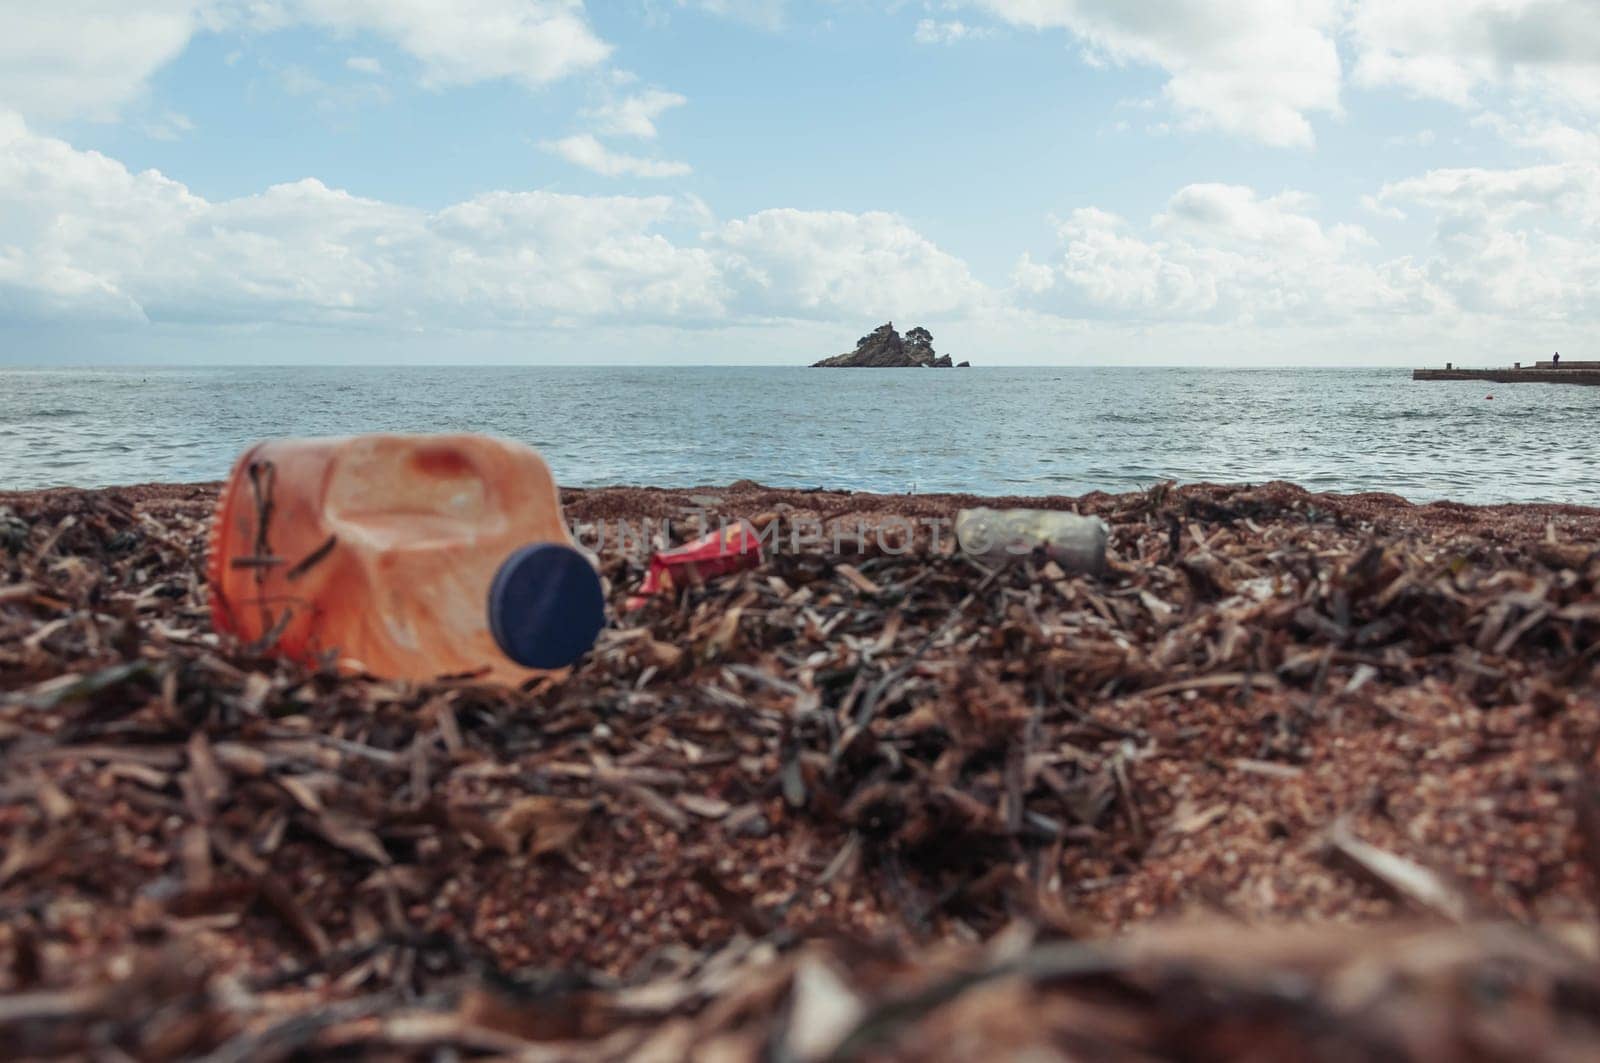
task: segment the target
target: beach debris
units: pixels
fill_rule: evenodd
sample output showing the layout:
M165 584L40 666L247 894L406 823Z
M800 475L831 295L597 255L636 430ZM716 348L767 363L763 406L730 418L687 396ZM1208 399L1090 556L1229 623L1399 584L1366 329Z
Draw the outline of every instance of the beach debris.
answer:
M1332 850L1388 889L1426 910L1431 910L1453 921L1463 921L1469 914L1469 901L1458 891L1452 888L1435 872L1417 863L1366 843L1354 835L1345 819L1340 819L1330 830L1328 842Z
M0 550L15 555L26 546L31 526L25 521L10 507L0 506Z
M515 688L468 675L414 683L339 672L255 652L211 630L203 558L215 489L195 486L37 492L0 497L33 529L28 546L1 562L0 625L0 1043L16 1056L510 1058L1195 1058L1295 1056L1311 1044L1327 1058L1590 1058L1600 1044L1600 802L1597 798L1600 512L1572 507L1413 506L1387 496L1318 496L1288 485L1178 488L1077 500L1080 513L1105 521L1116 565L1092 577L1051 562L989 566L934 535L974 499L783 491L746 483L716 490L722 516L908 529L895 549L771 551L758 566L674 585L673 607L639 611L573 668ZM564 491L571 519L669 518L681 536L696 505L682 491ZM613 544L599 558L613 606L646 574L646 562Z
M480 435L380 435L326 439L277 439L254 445L239 458L221 492L209 540L207 573L213 626L263 654L281 655L310 665L336 658L345 670L416 680L477 673L512 685L530 679L532 671L565 668L591 647L604 621L603 588L592 564L577 549L564 520L555 484L542 458L528 446Z
M655 596L672 594L680 587L701 584L716 577L760 566L763 556L761 535L750 521L741 519L708 533L693 541L672 549L652 554L644 579L625 605L628 610L640 608Z
M1095 573L1104 568L1109 531L1102 519L1072 513L1038 509L1007 509L972 508L959 510L955 519L955 533L961 551L996 564L1036 555L1054 562L1064 571Z

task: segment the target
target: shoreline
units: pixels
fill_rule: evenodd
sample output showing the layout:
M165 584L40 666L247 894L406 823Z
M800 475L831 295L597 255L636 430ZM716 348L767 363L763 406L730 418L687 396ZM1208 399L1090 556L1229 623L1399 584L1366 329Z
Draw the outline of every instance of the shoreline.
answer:
M1188 482L1129 492L1094 491L1083 495L1026 495L959 492L891 493L817 487L797 488L766 485L748 479L719 485L560 487L564 508L573 508L578 519L619 515L636 506L642 516L667 515L696 507L695 497L716 497L721 504L737 507L787 505L801 510L835 512L842 506L858 505L863 513L902 511L908 515L950 515L962 507L1074 509L1091 514L1108 505L1163 489L1200 498L1225 497L1240 493L1267 492L1304 500L1306 504L1355 517L1460 525L1469 530L1491 530L1494 523L1510 519L1512 528L1525 532L1535 518L1600 518L1600 506L1569 502L1467 502L1445 499L1415 502L1390 492L1314 491L1289 481L1277 480L1255 483ZM0 490L0 505L34 505L72 496L111 495L132 503L157 505L216 498L223 481L165 482L154 481L96 487L56 486Z
M0 1038L35 1053L82 1050L91 1034L135 1050L164 1009L201 1008L206 1021L165 1029L172 1054L248 1046L273 1029L307 1050L437 1044L506 1053L549 1044L633 1051L672 1030L678 1047L774 1043L820 983L855 1003L838 1036L873 1036L880 1008L1013 955L1035 982L999 966L931 1001L893 1035L937 1057L951 1028L1044 1029L1065 1014L1092 1044L1167 1055L1213 1046L1294 1044L1312 1020L1348 1052L1408 1044L1406 1015L1428 1014L1442 1031L1539 1029L1600 1046L1581 1003L1600 991L1600 763L1600 508L1557 505L1412 504L1391 495L1319 495L1288 484L1165 487L1130 494L1027 498L794 491L740 481L719 487L566 489L568 518L686 520L697 511L779 521L945 517L970 504L1079 508L1111 526L1111 571L1078 577L1027 561L990 573L913 533L909 553L802 551L622 614L573 672L516 691L457 677L419 685L320 673L254 654L211 633L201 573L215 484L0 492L15 517L0 567L0 958ZM614 611L643 575L639 562L609 550L600 557ZM1540 1008L1456 1003L1491 974ZM1381 972L1382 998L1348 996L1356 971ZM1413 978L1419 948L1451 964Z

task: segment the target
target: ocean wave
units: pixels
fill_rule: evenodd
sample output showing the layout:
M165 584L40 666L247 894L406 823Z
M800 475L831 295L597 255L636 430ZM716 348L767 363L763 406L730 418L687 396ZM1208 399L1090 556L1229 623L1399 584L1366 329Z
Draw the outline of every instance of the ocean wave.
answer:
M171 370L145 387L125 386L126 377L65 372L27 380L24 392L0 372L0 487L17 489L67 480L82 485L219 478L249 442L268 435L323 435L372 430L437 431L460 427L537 444L562 483L715 484L744 478L809 487L1025 494L1138 489L1165 480L1258 483L1281 478L1337 490L1398 490L1412 498L1491 502L1554 498L1589 503L1600 497L1600 475L1589 451L1597 395L1589 389L1537 385L1490 389L1399 385L1394 371L1344 373L996 369L926 388L895 374L842 378L779 368L475 370L319 370L299 368Z
M87 415L88 411L80 409L63 407L47 407L25 412L17 420L36 420L59 419Z
M66 407L42 407L31 409L17 409L9 411L0 411L0 424L26 424L31 422L67 419L88 415L88 410Z

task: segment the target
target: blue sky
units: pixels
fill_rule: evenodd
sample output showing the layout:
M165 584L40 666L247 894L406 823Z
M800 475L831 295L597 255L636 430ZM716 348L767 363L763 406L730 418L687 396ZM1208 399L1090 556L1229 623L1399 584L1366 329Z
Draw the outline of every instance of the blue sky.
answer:
M0 9L0 362L481 361L791 362L837 351L881 320L928 324L940 345L988 363L1337 364L1512 360L1555 350L1591 358L1600 289L1600 21L1586 0L1151 0L945 0L889 3L762 0L462 0L62 0L42 10Z

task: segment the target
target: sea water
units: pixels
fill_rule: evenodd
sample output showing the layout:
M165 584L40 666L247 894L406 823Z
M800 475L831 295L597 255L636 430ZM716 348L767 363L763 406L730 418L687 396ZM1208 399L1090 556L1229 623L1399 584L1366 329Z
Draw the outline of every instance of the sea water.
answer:
M1392 492L1414 500L1600 502L1600 388L1539 384L1413 383L1405 370L1252 370L1120 368L981 368L954 370L816 370L801 368L448 367L350 368L241 368L0 369L0 489L216 480L245 446L263 437L387 431L496 433L536 445L564 485L712 485L747 479L775 485L880 491L1043 495L1140 489L1165 480L1257 483L1281 478L1315 490Z

